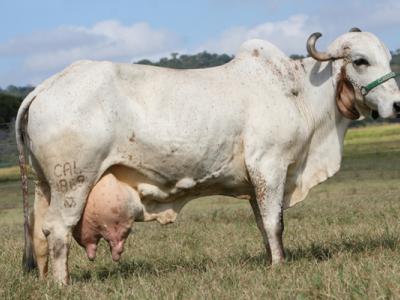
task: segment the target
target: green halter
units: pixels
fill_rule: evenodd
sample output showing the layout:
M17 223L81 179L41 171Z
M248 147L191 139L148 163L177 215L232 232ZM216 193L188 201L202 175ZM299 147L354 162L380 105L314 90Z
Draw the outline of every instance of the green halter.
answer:
M368 94L371 90L390 79L395 78L398 76L400 76L400 73L391 72L381 77L365 86L361 86L360 88L362 96L364 96Z

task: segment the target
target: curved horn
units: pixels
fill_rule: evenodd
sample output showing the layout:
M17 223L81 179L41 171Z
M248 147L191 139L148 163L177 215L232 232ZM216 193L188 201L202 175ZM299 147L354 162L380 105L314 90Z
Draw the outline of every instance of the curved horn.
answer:
M351 32L362 32L361 29L360 29L357 27L353 27L348 31Z
M311 34L307 41L307 51L310 56L319 61L326 61L334 59L330 54L324 52L320 52L316 50L315 45L316 42L318 38L319 38L323 35L321 33L317 32L312 34Z

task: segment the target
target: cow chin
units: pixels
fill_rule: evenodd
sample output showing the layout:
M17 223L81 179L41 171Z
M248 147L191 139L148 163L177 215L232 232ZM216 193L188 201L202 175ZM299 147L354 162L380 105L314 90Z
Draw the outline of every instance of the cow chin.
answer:
M371 117L375 119L379 117L384 118L396 118L396 115L393 109L393 102L387 103L382 103L384 104L379 103L378 105L372 104L371 104L367 101L363 102L361 101L357 101L356 103L356 107L357 109L363 117Z
M355 106L358 112L360 113L361 117L358 119L360 120L364 119L372 115L373 109L372 109L368 106L364 104L364 103L360 101L356 101L355 104Z

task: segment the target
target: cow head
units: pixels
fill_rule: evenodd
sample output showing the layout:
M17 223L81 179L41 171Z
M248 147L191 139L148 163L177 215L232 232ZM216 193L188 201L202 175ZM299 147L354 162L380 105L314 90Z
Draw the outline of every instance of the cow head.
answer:
M316 40L322 35L319 33L315 33L310 36L307 42L307 49L310 56L319 61L332 61L332 71L334 86L336 90L336 100L339 111L346 117L350 119L358 119L361 114L368 115L372 112L378 112L381 117L385 118L396 117L400 112L400 91L394 79L396 74L392 72L390 66L391 54L385 45L373 34L354 28L349 32L336 39L328 48L327 52L318 52L315 47Z

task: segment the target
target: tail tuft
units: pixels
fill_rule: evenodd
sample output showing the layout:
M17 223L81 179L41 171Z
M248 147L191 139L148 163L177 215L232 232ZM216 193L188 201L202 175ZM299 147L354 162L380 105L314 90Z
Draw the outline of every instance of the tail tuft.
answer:
M37 265L34 254L32 241L31 237L29 233L30 232L29 228L25 228L25 244L23 256L22 265L24 272L28 273L31 272L37 268Z

